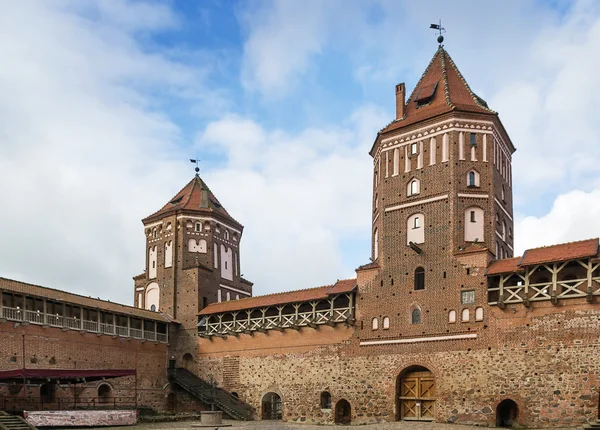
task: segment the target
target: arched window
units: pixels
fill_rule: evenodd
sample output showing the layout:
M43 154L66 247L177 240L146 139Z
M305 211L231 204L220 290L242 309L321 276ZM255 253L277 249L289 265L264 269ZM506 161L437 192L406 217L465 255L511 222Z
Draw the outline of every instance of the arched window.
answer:
M373 258L375 261L378 257L378 229L375 229L373 237Z
M425 287L425 271L423 267L419 267L415 269L414 278L414 289L417 290L423 290Z
M393 176L395 176L399 174L399 162L400 164L399 155L400 157L399 149L397 148L395 148L393 154Z
M411 315L411 323L414 324L420 324L421 322L421 310L418 308L414 308Z
M451 310L448 315L448 319L449 323L455 323L456 321L456 312L455 310Z
M484 311L482 307L478 307L475 311L475 320L478 321L483 321L484 317Z
M154 228L153 231L153 238L157 238L158 237L157 228Z
M230 301L231 299L231 293L228 291L227 290L226 297L227 301Z
M407 246L412 242L418 244L424 243L424 228L425 222L424 215L419 213L411 215L407 220Z
M159 308L160 294L160 289L158 283L153 282L147 286L145 294L145 308L149 310L155 310Z
M420 193L420 182L418 179L414 178L408 183L407 188L407 195L410 196L415 195Z
M325 391L321 393L320 400L321 409L331 409L331 395L329 392Z
M389 329L390 324L390 320L387 316L383 318L382 324L382 328L385 329Z
M225 230L224 235L225 239L228 240L229 240L230 236L230 234L228 230Z
M467 175L467 183L469 187L478 187L480 186L479 173L474 170L471 170Z
M378 318L373 318L372 321L372 330L377 330L379 327Z
M464 322L468 322L470 319L470 313L469 309L463 309L462 314L462 321Z

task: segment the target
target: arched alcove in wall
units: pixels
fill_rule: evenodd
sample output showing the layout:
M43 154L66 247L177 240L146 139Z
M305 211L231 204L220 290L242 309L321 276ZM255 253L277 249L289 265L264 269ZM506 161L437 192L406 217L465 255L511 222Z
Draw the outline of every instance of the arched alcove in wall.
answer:
M150 310L154 307L156 311L159 309L160 295L160 291L159 286L155 281L146 287L145 296L145 309Z

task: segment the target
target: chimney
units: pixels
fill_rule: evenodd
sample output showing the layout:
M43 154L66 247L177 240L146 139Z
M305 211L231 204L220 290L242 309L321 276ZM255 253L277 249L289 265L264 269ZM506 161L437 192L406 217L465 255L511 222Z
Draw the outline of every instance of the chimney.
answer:
M405 83L401 83L396 86L396 120L403 119L405 112Z

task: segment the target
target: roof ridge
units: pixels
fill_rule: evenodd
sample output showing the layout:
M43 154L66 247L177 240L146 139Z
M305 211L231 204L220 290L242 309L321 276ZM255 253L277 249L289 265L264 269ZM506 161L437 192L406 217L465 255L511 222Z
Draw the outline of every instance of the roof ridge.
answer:
M444 86L444 91L445 99L447 104L451 109L455 109L455 105L453 104L451 100L448 80L448 76L447 72L445 58L446 52L440 45L441 55L441 62L442 74Z
M600 238L596 237L595 238L591 238L573 241L560 243L551 245L546 245L538 247L528 249L527 251L547 248L558 246L566 245L579 243L586 242L594 240L597 242L600 241Z

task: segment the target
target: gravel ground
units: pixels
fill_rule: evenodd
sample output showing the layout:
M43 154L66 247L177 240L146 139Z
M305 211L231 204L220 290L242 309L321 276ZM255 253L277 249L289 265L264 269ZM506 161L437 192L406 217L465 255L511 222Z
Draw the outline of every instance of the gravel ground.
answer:
M480 429L482 427L424 422L395 422L356 426L321 426L301 424L291 424L273 421L261 421L241 422L224 420L224 423L232 424L232 427L208 427L208 429L217 429L222 430L240 428L248 430L256 429L281 430L323 430L328 427L336 428L334 430L354 430L358 429L373 430L469 430ZM137 430L156 430L160 429L183 430L190 430L195 429L190 425L199 423L199 421L180 421L178 422L148 423L140 424L129 428ZM118 429L125 430L127 427L104 427L97 430ZM566 430L568 429L554 429L552 430Z

